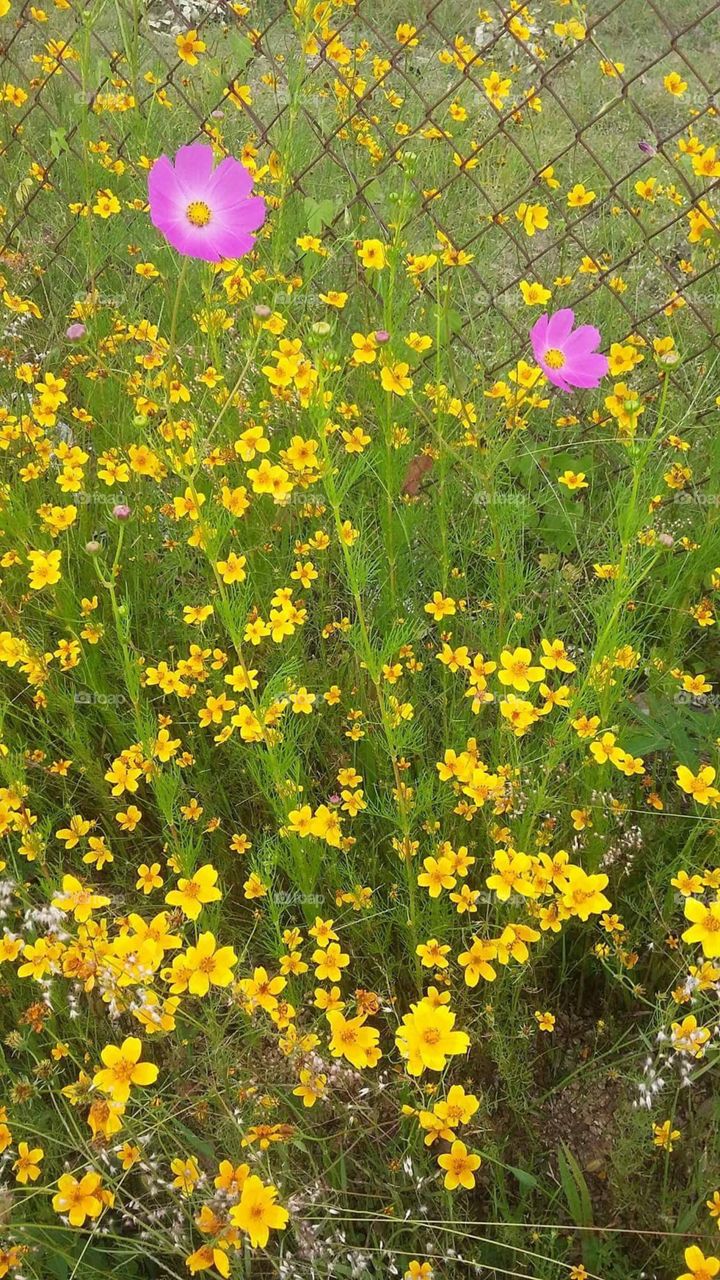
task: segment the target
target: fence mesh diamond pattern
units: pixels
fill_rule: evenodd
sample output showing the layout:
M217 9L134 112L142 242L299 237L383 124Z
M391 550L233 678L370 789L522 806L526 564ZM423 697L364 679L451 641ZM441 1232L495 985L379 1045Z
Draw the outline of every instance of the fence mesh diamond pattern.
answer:
M524 289L540 284L593 319L611 305L615 339L633 334L648 343L671 322L680 334L685 363L671 377L692 395L693 364L717 346L717 220L713 205L720 172L711 136L716 129L718 4L622 0L585 10L568 3L490 3L472 14L456 0L426 0L399 8L393 1L214 3L187 5L130 0L84 6L55 0L51 15L27 3L2 19L2 246L7 308L22 314L33 303L45 324L67 320L58 313L70 288L74 307L116 310L148 286L133 264L133 220L146 220L145 173L158 152L204 134L251 165L281 224L319 237L321 255L331 247L337 278L356 270L355 237L400 235L395 215L401 191L407 266L417 285L418 316L445 308L443 333L456 349L463 378L486 385L528 351ZM116 200L126 214L120 239L109 227ZM446 306L446 277L460 269L463 283ZM298 276L307 273L307 251L295 244Z

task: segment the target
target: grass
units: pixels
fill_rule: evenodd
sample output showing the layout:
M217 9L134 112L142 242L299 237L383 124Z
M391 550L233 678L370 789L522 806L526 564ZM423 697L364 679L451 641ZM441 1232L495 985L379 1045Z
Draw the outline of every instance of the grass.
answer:
M714 1255L718 1156L715 937L685 940L688 901L710 905L718 891L714 778L720 729L715 679L718 663L717 227L696 223L701 199L717 206L717 178L694 171L717 134L710 98L717 15L696 2L669 16L627 0L613 13L540 2L513 25L497 3L476 21L454 2L428 7L359 3L292 15L278 4L205 8L180 28L174 11L100 0L83 9L13 7L3 17L2 187L3 279L0 596L3 1077L0 1274L90 1280L120 1269L131 1280L190 1273L303 1276L467 1275L557 1278L703 1275L692 1246ZM149 166L198 136L251 166L268 214L250 257L218 267L180 256L152 226L146 203ZM528 332L540 313L566 306L599 328L613 367L599 389L566 395L537 379ZM395 1033L430 987L444 995L468 1043L418 1075ZM289 1218L258 1245L215 1179L223 1160L274 1187ZM447 1129L429 1145L422 1121L460 1085L478 1105L450 1134L481 1159L469 1187L449 1190L437 1158L451 1151ZM333 988L377 1033L380 1062L363 1066L338 1051L324 1007ZM103 1051L135 1035L158 1077L123 1097L96 1080ZM226 978L203 995L186 990L178 962L207 932L233 953ZM501 654L527 646L535 666L558 639L572 670L549 667L528 691L500 683ZM57 1197L59 1178L94 1172L109 1196L74 1227ZM561 850L603 893L584 919L559 868L547 884L542 871ZM219 885L196 919L172 890L209 864ZM449 847L462 862L437 897L417 877ZM488 882L509 848L529 855L518 892ZM317 920L335 922L340 976L323 972ZM523 201L546 207L549 227L529 237L515 211ZM193 24L205 45L194 64L178 61L175 37ZM60 551L57 581L35 582L30 552ZM264 459L285 468L279 501L263 491L255 472ZM288 980L260 1010L252 1002L260 968ZM36 1181L17 1180L20 1142L43 1149ZM304 361L278 386L280 341L300 342ZM482 938L492 969L471 986L466 953ZM411 384L403 395L384 389L379 372L404 361ZM370 364L354 361L352 335L378 335ZM316 459L304 472L285 453L298 435ZM386 266L365 268L359 245L378 238ZM140 939L150 921L171 935L165 951ZM552 291L544 305L526 305L520 280ZM524 733L509 720L510 693L527 702ZM502 102L489 102L484 78L510 79ZM421 43L402 49L394 31L414 21ZM528 947L508 952L508 927L526 927ZM239 581L225 581L231 551L247 558ZM596 197L571 209L566 194L579 182ZM277 626L256 645L247 630L258 617ZM603 733L615 735L615 763L597 759ZM139 867L156 865L160 882L146 896ZM233 80L252 97L241 107L223 98ZM292 816L307 804L316 816L309 836ZM312 1107L294 1090L324 1076ZM688 84L677 97L662 82L676 70ZM583 39L554 29L570 20L586 24ZM83 920L82 886L102 896ZM416 283L406 255L429 255ZM331 289L348 293L342 309L322 301ZM423 944L450 948L434 966ZM59 65L48 40L69 41ZM435 617L434 593L454 607Z

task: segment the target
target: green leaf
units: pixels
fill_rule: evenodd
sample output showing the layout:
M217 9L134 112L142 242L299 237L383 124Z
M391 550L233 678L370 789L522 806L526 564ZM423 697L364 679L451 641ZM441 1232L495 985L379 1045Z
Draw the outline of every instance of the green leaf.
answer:
M304 203L306 223L311 235L320 235L324 226L329 226L333 222L338 208L335 202L328 198L317 201L311 197L306 197Z
M68 146L66 130L62 128L58 128L50 131L50 150L54 158L58 158L62 153L66 151Z
M26 177L19 184L15 192L15 201L21 206L35 188L35 180L30 177Z
M534 1190L540 1189L541 1185L538 1179L533 1175L527 1171L519 1167L508 1165L506 1167L513 1175L521 1186Z
M559 512L553 511L542 516L537 527L537 532L545 544L559 551L569 551L575 544L572 528L566 516Z
M558 1165L561 1183L571 1216L576 1226L584 1229L581 1236L581 1245L584 1263L590 1270L594 1269L598 1246L598 1240L586 1229L594 1227L591 1196L585 1177L574 1155L566 1143L562 1142L558 1150Z

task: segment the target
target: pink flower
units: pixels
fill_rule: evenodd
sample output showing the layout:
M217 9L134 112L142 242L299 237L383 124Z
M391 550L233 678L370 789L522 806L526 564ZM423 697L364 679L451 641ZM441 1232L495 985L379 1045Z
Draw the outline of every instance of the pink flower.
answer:
M573 331L575 316L572 309L566 307L549 316L544 313L529 332L535 358L550 382L564 391L570 391L573 387L596 388L608 370L608 359L595 350L602 339L599 330L591 325L582 325Z
M211 262L238 258L249 252L254 242L253 232L263 224L266 210L264 198L250 196L253 180L249 171L234 157L226 157L213 170L213 148L209 145L197 143L179 148L173 163L165 154L158 158L147 177L151 221L181 254Z

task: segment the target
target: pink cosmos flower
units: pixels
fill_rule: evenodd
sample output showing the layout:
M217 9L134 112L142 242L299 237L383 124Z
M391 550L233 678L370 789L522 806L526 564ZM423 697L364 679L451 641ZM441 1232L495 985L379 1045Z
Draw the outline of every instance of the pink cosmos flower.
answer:
M172 162L165 154L157 159L147 177L151 221L181 254L213 262L241 257L250 251L254 242L253 232L263 224L266 211L264 198L250 196L253 180L251 173L235 158L227 157L213 170L214 151L210 145L196 143L180 148Z
M591 325L582 325L573 331L575 316L572 309L566 307L549 316L543 313L529 332L535 358L550 382L564 391L571 391L572 387L596 388L608 370L608 358L595 350L602 339L599 330Z

